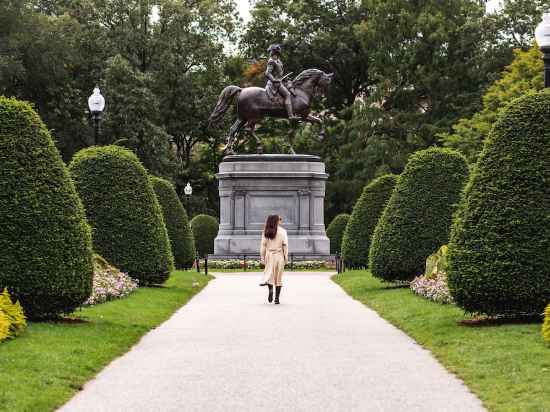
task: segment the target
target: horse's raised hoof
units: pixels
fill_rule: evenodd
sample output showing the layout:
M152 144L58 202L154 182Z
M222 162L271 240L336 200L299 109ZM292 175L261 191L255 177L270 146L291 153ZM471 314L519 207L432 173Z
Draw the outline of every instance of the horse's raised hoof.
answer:
M289 149L291 155L296 155L296 153L292 147L290 147L290 151Z
M257 154L261 154L259 155L263 154L263 147L259 145L257 147Z

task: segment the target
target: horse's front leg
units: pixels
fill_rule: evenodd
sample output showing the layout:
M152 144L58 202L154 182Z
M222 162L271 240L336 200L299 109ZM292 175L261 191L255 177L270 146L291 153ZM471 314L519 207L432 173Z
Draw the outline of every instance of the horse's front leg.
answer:
M312 124L318 124L321 126L321 130L319 134L319 140L323 141L322 140L326 137L325 130L325 126L324 122L321 118L314 116L310 114L310 115L307 116L306 121Z

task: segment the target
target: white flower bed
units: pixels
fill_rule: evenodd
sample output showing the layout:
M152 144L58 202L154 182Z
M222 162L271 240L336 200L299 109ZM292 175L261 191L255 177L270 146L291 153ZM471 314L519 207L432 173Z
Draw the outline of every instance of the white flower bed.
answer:
M244 260L232 259L223 260L217 259L208 259L208 265L209 269L244 269ZM293 269L298 270L303 270L324 269L329 268L329 263L324 261L311 260L307 261L293 261ZM246 259L246 265L247 269L258 269L263 268L258 260L250 260ZM285 268L290 269L290 261ZM205 265L203 261L201 265Z

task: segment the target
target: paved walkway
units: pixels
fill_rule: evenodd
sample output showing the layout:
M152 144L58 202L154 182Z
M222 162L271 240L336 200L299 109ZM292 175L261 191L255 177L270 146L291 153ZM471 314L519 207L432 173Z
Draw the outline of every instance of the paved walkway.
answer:
M258 286L259 274L221 274L168 321L150 333L126 355L114 361L65 406L61 411L154 411L255 412L272 411L337 412L362 411L483 411L481 403L459 380L445 370L433 357L404 334L383 320L374 312L353 300L331 281L328 273L295 273L286 275L280 306L268 305L264 301L267 290Z

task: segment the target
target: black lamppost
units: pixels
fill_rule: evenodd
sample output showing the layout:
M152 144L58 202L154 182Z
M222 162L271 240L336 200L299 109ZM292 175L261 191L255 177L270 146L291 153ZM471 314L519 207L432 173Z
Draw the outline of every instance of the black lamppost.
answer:
M98 142L98 139L100 131L100 124L105 106L105 98L101 95L99 87L96 86L93 91L93 94L89 97L88 101L88 105L94 124L94 139L93 143L95 146Z
M550 87L550 12L543 13L543 18L542 22L538 25L535 32L535 36L538 44L540 48L543 53L544 67L544 78L545 88Z

